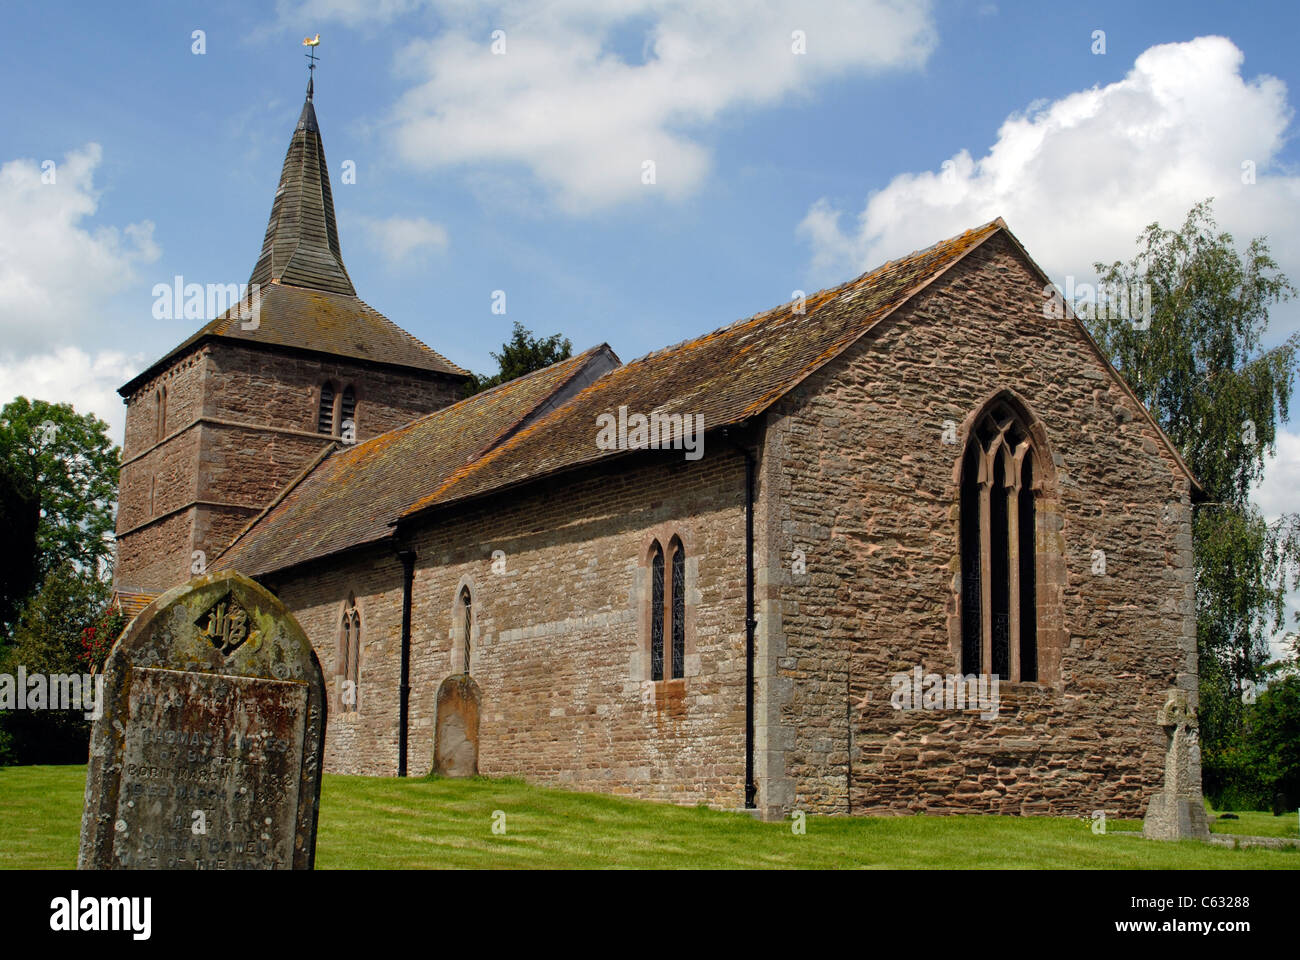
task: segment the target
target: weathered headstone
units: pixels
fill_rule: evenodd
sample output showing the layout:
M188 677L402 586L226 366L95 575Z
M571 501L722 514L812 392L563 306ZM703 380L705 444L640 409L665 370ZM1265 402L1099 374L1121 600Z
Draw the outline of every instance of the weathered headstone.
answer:
M161 595L132 622L106 660L103 711L92 730L78 866L83 869L309 869L313 867L326 709L323 675L306 635L288 610L269 592L240 574L226 572L201 577Z
M477 766L481 691L469 674L462 673L448 677L439 687L436 698L435 754L434 769L436 773L450 777L468 777L478 775Z
M1151 798L1144 820L1143 833L1150 838L1160 839L1209 838L1208 820L1204 809L1199 779L1193 775L1192 756L1197 737L1196 723L1186 690L1172 688L1167 691L1165 703L1157 713L1157 723L1167 734L1164 789Z

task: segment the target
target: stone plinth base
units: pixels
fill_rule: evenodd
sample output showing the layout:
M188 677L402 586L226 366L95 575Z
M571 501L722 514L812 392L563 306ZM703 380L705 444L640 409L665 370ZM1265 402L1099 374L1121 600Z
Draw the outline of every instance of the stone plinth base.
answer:
M1170 840L1189 839L1209 840L1210 836L1208 821L1202 802L1198 799L1176 798L1160 792L1151 798L1144 820L1143 833L1146 838Z

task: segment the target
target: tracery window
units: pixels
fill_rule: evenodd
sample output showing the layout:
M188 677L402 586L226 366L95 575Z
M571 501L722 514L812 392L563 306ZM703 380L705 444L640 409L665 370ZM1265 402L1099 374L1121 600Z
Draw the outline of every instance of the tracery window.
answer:
M674 536L669 544L667 560L659 539L654 540L650 549L649 623L650 627L650 679L657 682L666 679L679 679L685 676L686 626L686 593L685 550L680 538Z
M1026 415L1007 399L998 398L973 422L963 459L960 490L961 636L962 673L994 673L1004 681L1034 681L1038 679L1038 615L1036 581L1036 488L1040 466Z

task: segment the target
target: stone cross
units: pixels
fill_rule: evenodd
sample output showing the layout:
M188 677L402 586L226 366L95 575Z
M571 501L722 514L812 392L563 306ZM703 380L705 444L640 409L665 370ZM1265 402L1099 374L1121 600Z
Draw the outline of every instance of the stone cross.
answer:
M106 663L102 714L92 729L78 865L82 869L307 869L313 867L326 708L322 672L308 640L293 616L265 589L239 574L228 572L200 577L161 596L135 618L113 648Z
M1172 688L1167 691L1164 703L1156 713L1156 723L1165 731L1166 739L1163 789L1151 798L1144 822L1144 836L1161 839L1179 839L1191 837L1208 839L1209 831L1203 804L1199 778L1193 775L1193 755L1198 750L1196 721L1186 690Z

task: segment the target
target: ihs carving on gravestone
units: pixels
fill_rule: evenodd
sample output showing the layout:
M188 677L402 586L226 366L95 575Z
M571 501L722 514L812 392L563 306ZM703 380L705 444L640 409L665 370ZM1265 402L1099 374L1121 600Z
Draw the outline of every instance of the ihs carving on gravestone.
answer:
M1164 704L1157 713L1156 721L1166 734L1164 789L1151 798L1144 821L1144 836L1158 839L1209 838L1209 829L1202 799L1200 779L1194 771L1193 759L1199 753L1196 718L1186 690L1172 688L1167 691Z
M300 626L274 596L249 579L228 571L199 578L158 598L130 624L105 663L104 711L92 731L79 859L81 868L236 869L309 869L313 865L326 707L321 669Z
M250 638L247 612L231 594L227 594L202 615L196 623L201 629L203 634L223 655L228 657L248 639L256 639L259 631L253 630Z

